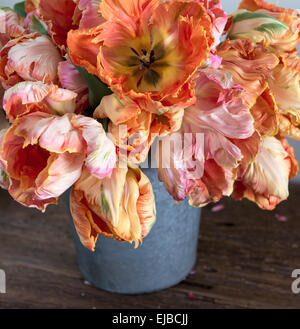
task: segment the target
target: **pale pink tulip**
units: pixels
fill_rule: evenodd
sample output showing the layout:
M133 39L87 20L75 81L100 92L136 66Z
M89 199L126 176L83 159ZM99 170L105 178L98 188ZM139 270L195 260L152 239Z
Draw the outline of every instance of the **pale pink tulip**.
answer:
M242 103L241 97L243 89L232 82L231 75L223 71L210 69L200 71L196 80L196 91L197 101L195 105L185 110L182 126L180 132L182 141L186 140L187 136L191 136L187 145L183 143L181 149L176 142L176 148L171 148L170 152L162 150L159 171L159 177L164 183L166 188L176 201L184 200L188 195L190 199L190 204L194 206L203 206L210 202L218 202L223 195L231 195L235 178L237 173L237 169L243 158L242 152L233 140L245 140L252 136L255 131L249 108ZM171 159L171 167L166 165ZM165 140L172 140L172 135Z
M25 81L40 81L44 83L58 83L57 69L58 65L62 58L58 50L49 37L35 33L33 33L10 41L0 50L0 64L1 62L0 79L5 89L13 86L18 82Z
M69 90L59 88L54 85L47 85L41 82L35 82L25 81L17 84L5 92L3 100L3 107L6 112L8 118L12 122L18 117L33 112L40 111L51 114L60 115L67 113L73 113L76 109L76 100L77 94Z

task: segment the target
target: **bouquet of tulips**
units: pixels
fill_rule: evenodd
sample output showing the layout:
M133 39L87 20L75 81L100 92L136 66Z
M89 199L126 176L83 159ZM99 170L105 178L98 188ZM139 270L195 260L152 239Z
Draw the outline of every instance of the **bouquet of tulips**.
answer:
M264 209L271 210L288 197L289 180L297 176L298 164L292 148L287 143L286 137L300 140L300 60L296 48L300 40L300 14L290 9L280 8L261 0L243 0L235 13L229 16L222 10L220 0L27 0L11 9L0 7L0 97L5 116L1 118L0 151L1 184L18 203L44 211L48 205L57 203L59 197L71 187L70 206L76 229L83 245L93 251L99 234L122 241L134 242L136 247L150 231L156 221L155 200L151 183L140 167L156 144L157 169L159 178L177 203L188 198L191 206L202 207L212 202L216 203L224 196L232 196L236 201L246 197Z

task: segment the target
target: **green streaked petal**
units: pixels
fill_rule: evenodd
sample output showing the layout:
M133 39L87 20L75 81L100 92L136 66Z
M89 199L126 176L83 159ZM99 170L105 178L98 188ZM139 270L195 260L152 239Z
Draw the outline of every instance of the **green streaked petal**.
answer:
M274 22L283 26L287 29L288 29L288 27L285 23L274 17L261 13L252 12L246 11L241 11L243 12L239 12L234 16L233 20L233 23L235 23L246 20L250 19L265 18L269 20L276 21Z
M269 33L267 34L272 35L272 32L276 32L283 33L287 31L288 29L288 27L287 26L283 26L279 24L275 23L267 23L269 24L264 24L256 28L255 30L258 31L265 33Z

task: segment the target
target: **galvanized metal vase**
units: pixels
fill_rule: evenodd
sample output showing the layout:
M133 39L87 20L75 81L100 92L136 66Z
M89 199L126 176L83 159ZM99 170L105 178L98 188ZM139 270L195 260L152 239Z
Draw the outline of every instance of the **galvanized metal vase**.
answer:
M196 261L199 230L201 210L190 207L187 202L176 205L159 180L155 169L143 169L144 173L148 176L152 184L156 198L157 216L157 221L151 232L143 241L143 245L136 249L130 243L123 243L101 236L98 240L94 254L83 247L76 233L74 225L72 223L79 266L84 278L96 287L111 292L125 294L141 294L154 292L174 286L183 280L193 268Z

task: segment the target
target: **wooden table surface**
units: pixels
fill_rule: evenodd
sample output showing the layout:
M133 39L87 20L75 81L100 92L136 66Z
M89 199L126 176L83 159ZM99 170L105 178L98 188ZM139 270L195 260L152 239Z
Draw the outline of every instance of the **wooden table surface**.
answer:
M101 291L85 284L82 276L77 267L75 251L73 244L65 200L61 200L59 207L50 206L45 215L35 210L24 208L12 201L6 191L0 190L0 269L5 270L7 278L7 294L0 294L0 308L83 308L87 309L120 308L203 308L300 308L300 295L293 294L291 290L292 279L291 274L294 269L300 268L300 186L292 185L290 200L285 202L274 212L264 212L248 201L234 202L229 199L222 200L225 210L213 214L211 206L204 208L199 239L198 261L194 275L190 275L184 282L170 289L155 294L136 296L121 296ZM286 222L281 222L276 219L276 214L288 217Z

